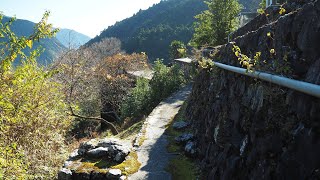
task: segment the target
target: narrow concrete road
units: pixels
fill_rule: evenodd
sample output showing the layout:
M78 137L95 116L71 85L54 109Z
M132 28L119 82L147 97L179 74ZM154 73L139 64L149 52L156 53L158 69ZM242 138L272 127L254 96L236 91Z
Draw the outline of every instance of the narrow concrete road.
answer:
M146 120L146 125L145 140L141 146L137 149L138 159L141 164L141 167L139 171L133 175L129 176L129 180L143 180L147 179L154 180L171 180L171 175L164 170L169 161L173 156L167 152L166 147L168 142L166 137L164 134L167 125L170 121L178 112L181 106L191 92L191 85L185 87L164 101L159 104L151 113Z

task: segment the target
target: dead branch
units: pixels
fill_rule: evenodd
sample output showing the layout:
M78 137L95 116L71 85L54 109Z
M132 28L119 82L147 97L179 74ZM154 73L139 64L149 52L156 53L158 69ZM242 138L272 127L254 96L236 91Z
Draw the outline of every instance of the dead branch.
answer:
M71 106L69 106L70 112L72 112L68 114L71 116L72 116L83 119L87 119L92 120L101 121L107 124L108 126L109 124L112 128L113 129L112 132L114 135L119 134L119 132L116 128L114 124L100 117L89 117L76 114L74 112Z
M110 112L102 112L100 113L108 116L114 119L116 119L117 122L121 122L121 118L117 115L117 113L113 111L108 111ZM115 116L112 116L113 114ZM111 113L112 115L110 115Z

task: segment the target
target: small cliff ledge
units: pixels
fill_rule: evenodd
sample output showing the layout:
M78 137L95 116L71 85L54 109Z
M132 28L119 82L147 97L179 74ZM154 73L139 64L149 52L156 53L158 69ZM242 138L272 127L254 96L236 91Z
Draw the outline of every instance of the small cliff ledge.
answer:
M216 68L211 71L202 70L196 78L191 95L188 102L187 116L191 121L194 130L196 142L199 151L203 173L207 179L320 179L320 99L279 86ZM227 64L240 67L239 62L232 50L234 44L240 47L243 54L253 57L256 52L261 52L261 59L257 65L258 70L320 85L320 0L316 1L292 1L282 7L287 7L287 14L276 17L263 25L241 34L240 28L234 42L221 46L214 56L214 60Z

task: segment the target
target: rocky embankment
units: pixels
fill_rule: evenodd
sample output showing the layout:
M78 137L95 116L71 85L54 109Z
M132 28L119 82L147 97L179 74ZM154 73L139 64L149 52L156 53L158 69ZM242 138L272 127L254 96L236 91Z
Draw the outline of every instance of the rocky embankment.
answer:
M202 70L195 80L187 111L187 116L191 121L195 134L196 143L202 163L204 178L211 179L320 179L320 99L279 86L227 71L215 68L210 72L206 69ZM252 58L256 52L261 52L261 56L255 68L258 70L280 75L320 85L320 0L316 1L292 1L285 5L286 14L281 15L271 14L263 18L273 17L264 22L262 26L249 31L240 29L236 34L235 42L221 46L214 56L214 60L227 64L240 67L239 62L232 50L234 44L240 47L242 53ZM262 15L251 23L259 22ZM273 9L272 13L278 13L279 9Z
M81 143L78 149L77 149L70 155L69 159L65 162L63 167L60 171L58 175L58 180L88 180L92 179L96 180L103 179L116 180L127 179L127 177L123 175L121 170L116 168L111 168L118 165L127 160L127 158L130 152L131 146L121 141L114 139L93 139L89 141Z

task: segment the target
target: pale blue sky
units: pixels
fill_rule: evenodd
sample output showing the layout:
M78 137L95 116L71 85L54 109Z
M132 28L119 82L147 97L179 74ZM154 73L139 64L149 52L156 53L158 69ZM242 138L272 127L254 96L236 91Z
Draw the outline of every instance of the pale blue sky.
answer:
M146 9L154 4L159 3L161 0L1 0L0 5L0 9L5 15L10 16L16 15L17 18L22 19L26 19L37 23L41 18L46 9L51 12L51 14L48 21L56 27L73 29L91 37L98 35L104 29L116 22L131 16L141 9Z

